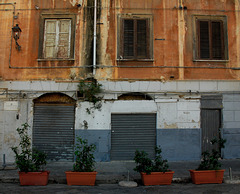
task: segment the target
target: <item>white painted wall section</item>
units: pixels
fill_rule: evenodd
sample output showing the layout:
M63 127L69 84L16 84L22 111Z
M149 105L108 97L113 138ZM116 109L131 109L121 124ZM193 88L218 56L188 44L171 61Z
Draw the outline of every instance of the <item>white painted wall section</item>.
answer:
M182 99L176 100L178 99L171 99L167 100L161 99L163 100L158 100L158 105L157 103L158 111L158 119L157 128L170 128L168 129L175 128L200 128L200 101L198 100L188 100Z
M155 102L153 101L115 101L111 110L112 113L156 113L157 111L157 107Z

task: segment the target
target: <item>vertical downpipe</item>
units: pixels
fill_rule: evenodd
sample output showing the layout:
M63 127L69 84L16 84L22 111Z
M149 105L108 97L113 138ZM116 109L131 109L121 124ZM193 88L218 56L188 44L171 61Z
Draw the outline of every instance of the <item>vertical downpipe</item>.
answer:
M236 42L237 44L235 45L240 45L240 41L239 36L240 28L238 24L239 24L239 16L240 16L238 11L236 10L239 10L240 6L239 0L235 0L235 10L234 14L235 12L236 24L237 24L236 27ZM239 46L236 46L237 60L236 64L239 64L240 59L239 54ZM236 65L237 68L240 66ZM231 72L232 74L232 71Z
M5 154L3 154L3 165L2 163L3 169L7 166L6 165Z
M97 74L96 73L96 30L97 14L97 0L95 0L94 9L94 35L93 39L94 37L93 44L93 75Z
M184 1L180 0L178 2L178 40L179 56L179 79L182 80L184 79L184 47L185 31L184 13L183 8L183 2Z

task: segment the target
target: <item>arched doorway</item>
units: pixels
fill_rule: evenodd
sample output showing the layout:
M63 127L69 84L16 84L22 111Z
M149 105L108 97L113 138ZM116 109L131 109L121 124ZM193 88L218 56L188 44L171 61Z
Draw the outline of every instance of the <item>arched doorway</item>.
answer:
M54 161L73 161L74 157L73 151L74 149L74 139L75 109L75 100L64 94L60 93L47 93L34 100L33 130L33 147L43 151L47 154L47 159Z

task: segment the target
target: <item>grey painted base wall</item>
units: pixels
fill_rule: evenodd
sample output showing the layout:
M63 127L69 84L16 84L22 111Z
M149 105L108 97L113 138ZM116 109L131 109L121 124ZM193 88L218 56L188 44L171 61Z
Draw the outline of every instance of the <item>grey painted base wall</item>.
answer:
M89 144L95 144L96 146L96 151L94 154L95 158L97 162L103 162L110 161L111 137L111 131L109 130L91 130L87 129L89 130L75 130L75 137L79 136L83 138L83 139L87 139Z
M226 159L233 159L240 158L240 128L235 128L231 129L223 129L223 138L227 140L225 146L225 148L223 150L223 157Z
M168 159L170 161L189 161L200 160L201 156L201 144L200 140L201 134L201 129L157 129L157 145L160 145L162 149L162 154L164 159ZM111 130L93 130L88 129L88 130L75 130L75 136L80 136L85 139L88 139L88 142L95 144L97 148L95 153L95 157L96 161L110 161L111 141Z
M201 159L201 129L197 128L198 129L157 129L157 145L161 146L162 150L162 154L163 158L169 161L193 161ZM110 161L111 141L111 130L91 130L75 130L75 136L80 136L85 139L88 139L89 143L95 144L97 148L95 154L96 161L100 162L101 161L103 162ZM223 129L223 138L227 140L225 147L223 150L223 159L231 159L240 158L240 129Z
M162 154L163 158L168 160L169 161L189 161L200 160L201 156L201 129L158 129L157 132L157 145L160 145L162 149Z

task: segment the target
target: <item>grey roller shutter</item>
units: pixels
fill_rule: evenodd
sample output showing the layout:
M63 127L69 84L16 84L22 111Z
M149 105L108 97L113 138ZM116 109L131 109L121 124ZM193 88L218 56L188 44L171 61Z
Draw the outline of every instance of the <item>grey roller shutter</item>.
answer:
M111 121L112 127L111 132L111 160L133 160L136 149L146 151L152 159L155 155L154 149L156 145L156 114L112 114Z
M73 161L74 136L75 109L74 105L64 105L66 104L60 105L61 104L46 105L36 104L34 108L33 133L33 147L37 148L47 153L48 160L61 161Z

